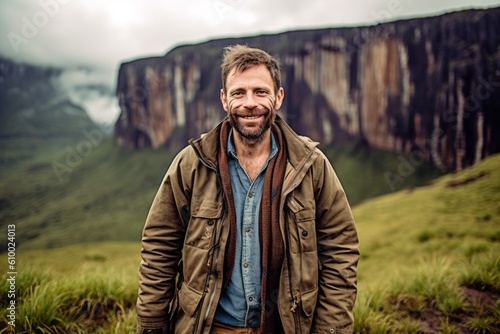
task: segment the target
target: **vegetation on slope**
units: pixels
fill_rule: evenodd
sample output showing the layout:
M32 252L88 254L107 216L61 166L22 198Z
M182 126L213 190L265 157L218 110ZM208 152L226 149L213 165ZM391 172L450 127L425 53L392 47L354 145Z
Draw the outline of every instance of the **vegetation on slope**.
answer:
M109 139L96 146L91 154L81 157L81 162L68 170L61 169L59 176L53 167L54 161L67 166L64 156L56 160L39 162L36 169L31 167L19 168L17 174L0 180L1 187L0 200L7 205L9 210L2 211L2 221L17 225L19 248L50 248L90 241L139 240L145 218L153 197L171 159L171 155L163 151L152 151L132 152L116 147Z
M494 333L499 324L500 306L500 206L500 155L496 155L459 173L443 176L428 186L407 190L373 199L354 209L360 233L362 258L359 265L361 291L371 291L367 294L361 293L357 308L357 331L368 333L386 333L392 331L399 333Z

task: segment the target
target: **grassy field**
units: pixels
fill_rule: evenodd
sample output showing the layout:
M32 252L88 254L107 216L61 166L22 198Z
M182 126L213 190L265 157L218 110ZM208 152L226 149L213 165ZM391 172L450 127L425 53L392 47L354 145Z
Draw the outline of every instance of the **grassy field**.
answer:
M360 236L362 257L359 266L359 293L355 311L355 333L498 333L500 314L500 177L500 154L459 173L438 178L432 184L402 191L368 200L356 206L354 211ZM135 325L134 305L137 288L137 272L140 246L138 242L104 242L80 244L56 249L19 251L17 255L16 302L16 333L133 333ZM2 286L0 333L13 333L7 322L9 282L4 274L1 282ZM7 272L5 259L0 265L1 273Z

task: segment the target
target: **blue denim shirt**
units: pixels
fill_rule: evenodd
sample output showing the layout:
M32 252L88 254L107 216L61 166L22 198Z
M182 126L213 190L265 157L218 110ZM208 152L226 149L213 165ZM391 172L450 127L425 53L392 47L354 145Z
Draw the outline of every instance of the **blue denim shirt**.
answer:
M271 140L271 152L262 169L252 183L239 161L232 140L232 128L229 134L227 149L229 157L229 170L236 214L236 251L235 262L228 287L222 293L215 316L216 321L237 327L260 327L261 280L261 254L259 238L259 215L265 171L269 162L278 150L273 134Z

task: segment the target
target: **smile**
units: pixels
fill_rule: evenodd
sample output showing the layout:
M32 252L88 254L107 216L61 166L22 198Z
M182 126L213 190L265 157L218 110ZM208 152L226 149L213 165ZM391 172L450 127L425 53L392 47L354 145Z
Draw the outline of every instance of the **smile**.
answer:
M262 115L259 115L255 116L239 116L246 119L256 119L260 117L262 117Z

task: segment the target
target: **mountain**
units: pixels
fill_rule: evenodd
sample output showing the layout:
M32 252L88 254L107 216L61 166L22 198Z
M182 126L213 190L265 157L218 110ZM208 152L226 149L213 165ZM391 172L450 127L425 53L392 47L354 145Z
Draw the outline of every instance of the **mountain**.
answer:
M0 58L0 117L2 121L0 125L0 177L14 171L20 164L32 162L42 157L47 161L51 161L57 151L71 145L76 145L81 141L86 139L85 133L90 134L100 130L89 117L84 109L78 105L74 104L59 86L58 79L64 70L56 68L36 66L28 64L21 64L5 58ZM86 147L82 144L80 150L84 151Z
M239 43L262 48L277 56L281 61L285 99L281 114L297 132L309 136L325 145L337 144L349 141L360 141L374 148L410 155L415 162L427 161L445 171L456 171L473 164L500 150L500 33L500 7L483 10L469 10L433 17L404 20L363 27L306 30L239 38L224 38L193 45L178 46L163 56L139 59L121 64L118 77L117 90L121 112L115 126L115 139L121 145L133 149L166 147L176 149L184 145L186 140L207 131L225 116L219 100L221 54L224 46Z
M47 213L54 209L58 212L56 216L61 216L62 208L58 205L64 201L67 191L72 185L69 181L81 164L105 139L105 135L89 117L83 108L73 103L69 97L59 85L59 77L63 73L63 69L23 64L4 58L0 58L0 146L0 226L14 225L21 230L17 235L18 246L44 230L39 228L49 226L54 229L61 229L56 217L47 217ZM6 240L2 240L0 245L3 252Z

